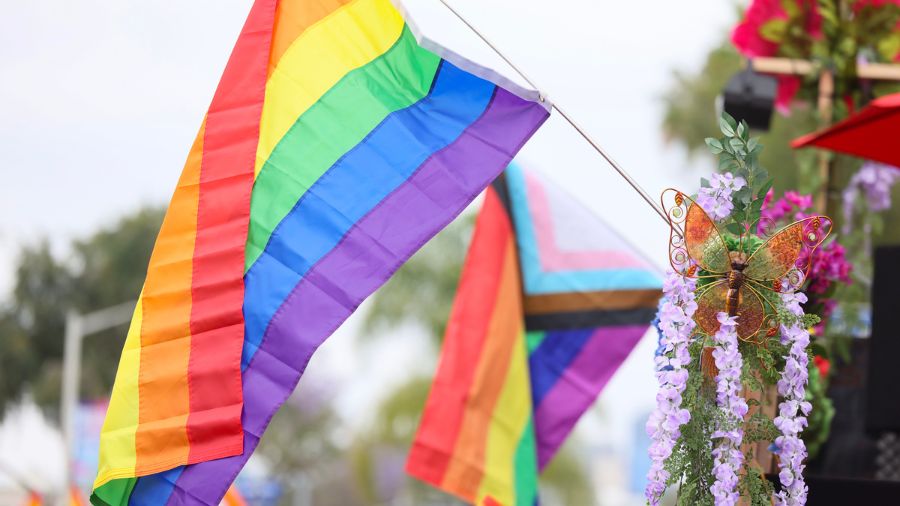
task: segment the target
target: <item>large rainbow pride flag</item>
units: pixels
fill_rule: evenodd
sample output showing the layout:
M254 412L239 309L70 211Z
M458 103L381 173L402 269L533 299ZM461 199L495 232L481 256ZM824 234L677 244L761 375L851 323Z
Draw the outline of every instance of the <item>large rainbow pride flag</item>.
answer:
M550 113L535 92L524 90L430 42L427 51L390 0L256 0L229 60L173 196L150 261L147 277L127 336L101 437L100 464L91 502L106 505L217 504L259 441L271 417L292 391L315 349L417 249L450 221L499 174Z
M561 189L513 163L486 193L448 324L438 369L407 463L408 473L474 504L533 505L537 501L537 477L647 329L654 317L662 283L659 271L639 255L615 231Z

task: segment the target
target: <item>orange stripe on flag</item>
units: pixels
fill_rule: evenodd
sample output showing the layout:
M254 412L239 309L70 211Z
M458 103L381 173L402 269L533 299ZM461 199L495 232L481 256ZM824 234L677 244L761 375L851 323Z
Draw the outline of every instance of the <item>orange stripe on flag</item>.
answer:
M304 31L344 5L348 4L352 0L310 0L306 1L278 1L267 76L271 75L283 55L291 45Z
M466 413L450 464L442 483L442 487L470 500L476 496L484 473L485 450L493 412L504 385L516 339L521 339L522 321L509 315L521 315L521 291L514 239L510 236L507 240L506 252L501 275L501 282L487 333L490 337L486 342L478 363L477 370L466 403Z
M188 455L188 443L185 425L190 407L186 375L190 350L191 283L199 190L199 183L205 125L205 119L191 150L166 214L150 260L142 299L143 311L139 381L139 424L135 434L136 474L140 475L164 470L184 462Z
M449 464L463 420L467 398L469 394L494 308L491 304L466 304L470 300L479 300L483 294L498 294L502 270L512 236L511 224L500 200L493 188L489 187L475 227L471 248L467 256L456 299L448 324L442 356L417 435L407 460L407 471L412 475L436 486L440 486ZM484 272L497 273L486 277Z

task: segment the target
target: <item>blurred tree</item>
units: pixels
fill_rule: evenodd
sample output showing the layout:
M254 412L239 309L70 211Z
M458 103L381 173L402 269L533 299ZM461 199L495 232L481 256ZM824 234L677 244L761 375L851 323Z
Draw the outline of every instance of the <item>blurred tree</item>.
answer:
M283 494L281 504L314 504L324 506L349 506L361 504L359 492L353 487L348 487L348 467L341 448L335 443L335 429L339 423L330 401L334 392L325 392L322 388L310 387L308 382L304 382L275 415L260 442L257 452L269 465L271 476L281 483Z
M164 213L161 208L145 208L125 217L113 225L83 240L75 240L63 260L54 256L47 241L23 248L19 255L11 297L0 311L0 409L4 408L29 388L40 405L53 408L58 405L65 316L68 309L86 312L136 299L144 279L149 258ZM81 392L87 398L107 395L113 381L126 331L124 327L106 331L84 341Z

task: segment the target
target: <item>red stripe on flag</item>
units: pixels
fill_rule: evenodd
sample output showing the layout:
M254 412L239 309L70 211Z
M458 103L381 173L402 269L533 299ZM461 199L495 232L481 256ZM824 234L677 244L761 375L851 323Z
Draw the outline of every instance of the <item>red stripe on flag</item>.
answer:
M463 420L468 397L496 303L496 295L500 288L502 268L507 256L507 249L514 246L511 224L507 213L494 189L488 186L482 210L479 215L447 329L441 360L406 467L408 473L420 479L440 487L451 460ZM484 294L495 294L493 304L475 303L482 301Z
M258 0L254 4L231 55L209 109L207 117L201 170L196 242L193 263L191 329L191 348L188 372L190 411L187 423L188 438L191 443L189 462L194 463L221 453L227 447L232 455L241 451L243 440L241 420L242 400L240 361L244 329L242 308L244 292L243 277L244 259L256 154L277 0Z

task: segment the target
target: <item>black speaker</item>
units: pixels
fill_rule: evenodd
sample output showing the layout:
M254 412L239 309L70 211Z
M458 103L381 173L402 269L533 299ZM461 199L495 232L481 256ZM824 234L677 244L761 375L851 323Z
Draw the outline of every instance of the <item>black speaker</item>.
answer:
M868 432L876 434L883 432L900 432L900 370L900 286L900 246L877 247L874 256L874 268L872 292L872 328L869 346L869 363L866 394L865 426Z
M723 109L738 121L745 120L751 128L768 131L777 92L777 80L771 76L757 73L748 68L731 77L722 93Z

